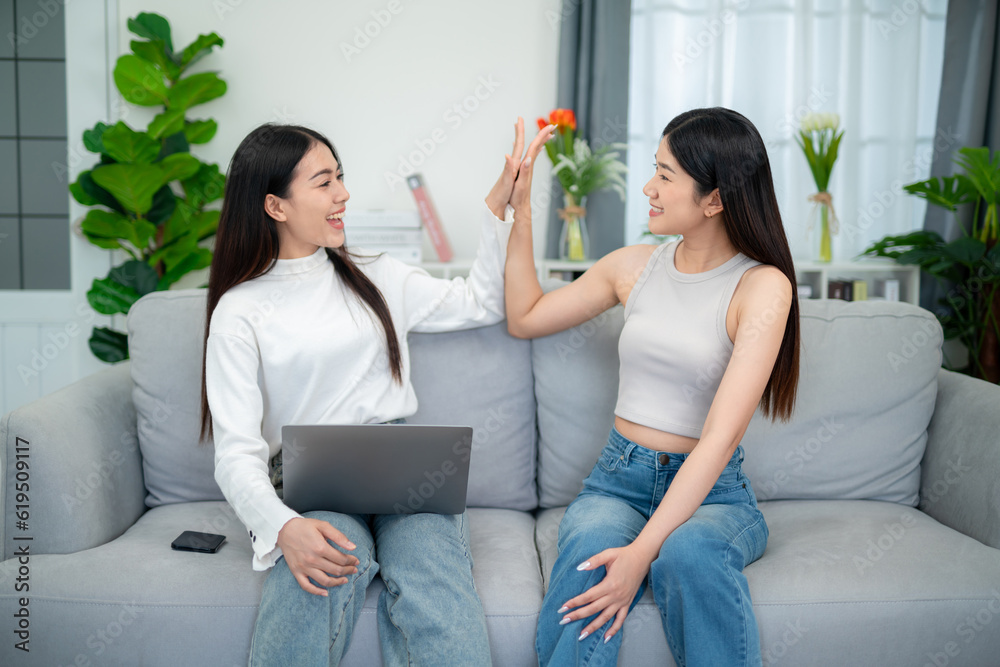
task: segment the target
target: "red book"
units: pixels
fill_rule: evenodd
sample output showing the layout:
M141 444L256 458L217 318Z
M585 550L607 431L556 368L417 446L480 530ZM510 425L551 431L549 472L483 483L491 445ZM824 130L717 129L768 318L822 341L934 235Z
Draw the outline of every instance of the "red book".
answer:
M439 261L444 262L450 261L453 257L453 253L443 227L427 191L421 174L415 174L407 178L407 182L416 201L420 216L436 251Z

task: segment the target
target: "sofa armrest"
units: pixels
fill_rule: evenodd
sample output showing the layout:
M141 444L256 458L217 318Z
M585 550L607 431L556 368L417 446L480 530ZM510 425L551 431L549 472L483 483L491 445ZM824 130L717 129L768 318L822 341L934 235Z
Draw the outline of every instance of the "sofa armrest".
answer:
M5 415L0 423L0 495L2 560L12 557L19 546L30 545L30 554L69 553L104 544L124 532L144 511L145 490L137 434L137 419L133 404L129 363L123 363L92 375Z
M937 398L933 415L929 425L927 446L922 465L920 509L942 523L995 548L1000 548L1000 386L943 369L939 371Z

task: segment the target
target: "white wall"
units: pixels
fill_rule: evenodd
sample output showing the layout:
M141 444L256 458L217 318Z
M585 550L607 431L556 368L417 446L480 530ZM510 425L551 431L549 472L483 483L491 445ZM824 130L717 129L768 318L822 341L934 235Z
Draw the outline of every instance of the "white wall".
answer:
M124 326L92 311L85 296L94 277L104 277L113 264L111 254L75 235L70 238L71 290L51 290L0 291L0 415L53 391L106 366L90 353L87 343L93 326L113 326L120 329ZM106 10L112 0L75 0L64 7L66 27L67 126L69 151L66 165L69 170L67 185L80 171L90 168L97 160L82 145L82 132L100 120L107 120L111 106L109 92L110 69L107 65L110 14ZM71 200L69 220L74 220L83 215L87 209Z
M259 0L77 0L66 4L69 165L72 179L97 160L82 147L81 133L99 121L125 120L134 127L145 127L152 113L120 102L109 75L117 56L129 52L126 20L145 10L160 13L170 20L178 50L200 34L216 31L227 43L193 70L217 70L230 86L227 96L197 108L191 116L216 118L220 129L212 143L194 148L198 156L226 167L239 141L256 125L271 121L309 125L329 136L343 159L352 198L348 210L372 208L415 209L406 184L391 188L385 179L422 144L433 150L420 165L458 259L470 259L476 250L481 202L495 180L513 138L513 121L522 114L530 139L535 117L546 114L555 104L559 0L514 0L502 3L474 3L452 0L418 3L408 0L382 0L264 2ZM93 277L103 277L117 258L75 236L71 239L72 290L60 292L0 292L0 415L104 367L86 348L92 326L110 324L90 309L85 296ZM549 176L548 160L542 158L536 171L536 256L542 256ZM195 286L205 281L204 271L181 282L178 287ZM85 208L71 202L71 221L83 216ZM458 114L452 107L465 101L476 109ZM425 242L425 259L435 259L432 247ZM111 326L124 329L123 318L117 317ZM358 38L367 29L376 36ZM493 82L489 92L481 80ZM360 51L345 53L345 45Z
M239 141L258 124L271 121L308 125L329 136L341 154L351 199L346 220L349 235L351 209L416 209L405 182L390 188L385 174L396 174L403 159L418 162L458 259L473 257L477 246L480 204L496 178L513 138L513 123L518 115L524 116L529 137L537 130L533 118L546 114L555 104L559 0L494 2L385 0L255 2L248 0L119 0L119 53L129 52L126 19L142 11L159 12L172 23L174 47L179 50L199 34L215 31L226 41L224 47L195 66L195 70L217 70L229 85L226 96L192 110L191 116L216 118L220 129L213 142L195 149L202 159L218 162L224 170ZM149 117L141 112L130 112L128 123L144 126ZM534 179L537 184L549 183L547 158ZM542 255L542 224L536 225L536 255ZM425 241L424 259L435 260L433 248ZM540 208L535 219L546 221L548 208ZM457 112L453 107L465 104L473 110Z

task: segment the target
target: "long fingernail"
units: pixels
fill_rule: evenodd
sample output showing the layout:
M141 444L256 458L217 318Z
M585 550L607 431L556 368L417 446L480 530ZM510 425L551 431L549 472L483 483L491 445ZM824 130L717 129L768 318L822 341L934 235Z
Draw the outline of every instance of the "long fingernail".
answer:
M347 542L347 547L348 549L352 549L356 548L356 546L355 544L351 542Z
M590 563L591 562L587 561L586 562L579 564L576 569L579 571L581 571L585 570L590 567Z
M556 612L559 613L564 613L569 610L568 606L564 605Z
M564 625L570 623L572 620L569 616L565 617L560 621L559 625Z
M611 636L605 636L604 641L605 644L609 642L611 638Z
M581 641L587 637L590 633L586 631L583 631L578 638L578 641Z

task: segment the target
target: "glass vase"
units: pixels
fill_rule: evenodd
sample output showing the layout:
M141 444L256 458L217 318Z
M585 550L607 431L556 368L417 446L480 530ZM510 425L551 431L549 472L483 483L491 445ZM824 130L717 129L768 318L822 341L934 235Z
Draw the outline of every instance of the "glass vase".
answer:
M578 203L572 194L564 193L565 208L558 210L562 223L559 247L559 256L560 260L577 261L586 260L589 254L589 239L586 226L586 197L581 198Z
M827 263L832 262L832 237L831 233L832 203L832 199L825 200L821 199L815 202L815 207L818 208L818 226L814 227L816 239L813 244L815 261ZM818 193L824 195L827 193Z

